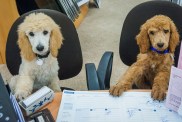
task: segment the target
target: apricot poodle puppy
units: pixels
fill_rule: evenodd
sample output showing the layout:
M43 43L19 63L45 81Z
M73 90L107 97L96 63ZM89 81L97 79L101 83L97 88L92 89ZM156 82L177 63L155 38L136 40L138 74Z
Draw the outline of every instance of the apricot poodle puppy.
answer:
M110 88L109 92L114 96L119 96L123 93L122 92L132 88L133 85L135 84L138 88L143 89L148 89L152 88L151 95L151 97L155 100L164 100L166 96L166 91L168 88L168 84L170 75L170 71L171 67L174 63L174 59L173 58L175 49L179 42L179 35L176 27L172 20L168 17L163 15L157 15L148 20L141 26L139 34L136 37L137 43L139 46L140 52L137 57L137 61L129 67L125 74L119 80L117 84Z
M63 39L62 35L60 31L60 27L52 20L52 18L43 13L33 13L25 17L23 22L19 25L18 30L18 43L20 50L22 62L20 66L19 73L18 77L16 81L11 81L10 84L11 89L13 89L15 94L16 98L21 100L21 99L25 98L31 94L34 89L38 89L45 85L49 87L55 91L60 91L60 88L58 83L59 79L58 76L58 72L59 68L57 59L58 51L61 46Z

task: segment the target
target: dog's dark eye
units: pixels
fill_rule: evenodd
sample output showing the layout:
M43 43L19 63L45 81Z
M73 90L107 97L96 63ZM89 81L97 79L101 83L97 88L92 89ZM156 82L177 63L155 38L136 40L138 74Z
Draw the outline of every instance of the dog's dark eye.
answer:
M44 30L43 33L45 35L49 34L48 33L48 31Z
M149 34L154 35L154 31L150 31Z
M168 33L170 31L165 29L164 28L164 33Z
M33 37L34 35L34 33L33 32L29 32L29 35Z

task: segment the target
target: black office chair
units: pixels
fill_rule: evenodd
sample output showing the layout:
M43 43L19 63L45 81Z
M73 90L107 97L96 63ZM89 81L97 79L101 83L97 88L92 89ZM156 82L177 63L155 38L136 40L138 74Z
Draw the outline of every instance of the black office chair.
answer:
M162 14L167 16L171 18L174 22L178 29L180 36L180 41L182 38L182 16L179 15L182 13L182 7L178 5L171 2L163 1L148 1L150 2L145 2L138 5L131 10L128 14L124 22L123 27L121 32L120 43L119 49L120 57L123 63L129 66L135 62L137 57L138 52L139 54L139 49L135 39L136 35L139 33L140 27L147 20L155 15ZM98 75L101 70L97 70L97 72L93 63L90 64L86 64L87 81L87 85L90 86L91 91L92 90L103 89L107 89L110 87L110 74L108 73L108 77L107 74L106 73L102 73L102 75L100 75L104 78L107 77L106 80L99 80L99 75ZM175 53L175 66L177 65L179 54L180 46L177 46ZM102 69L106 69L109 67L108 64L112 67L112 64L107 63L106 63L107 65L102 66ZM101 62L109 62L109 60L112 60L111 55L110 53L110 59ZM101 72L107 72L106 70L104 70ZM135 86L132 88L136 88ZM111 69L110 71L109 72L111 73Z
M148 1L150 2L145 2L138 5L131 10L128 14L124 22L123 27L121 33L120 41L120 45L119 49L120 57L123 63L129 66L136 61L136 57L139 52L139 49L135 39L136 35L139 33L140 27L141 25L145 23L146 20L156 15L162 14L167 16L171 18L174 22L178 29L178 31L180 35L180 41L182 38L182 23L181 25L182 20L182 16L180 16L180 13L182 13L182 7L178 5L171 2L163 1ZM175 66L177 65L179 54L180 46L177 46L175 53Z
M19 71L19 67L21 63L20 51L18 46L17 43L18 38L17 33L17 28L19 24L23 22L24 18L28 15L33 12L42 12L46 14L52 18L61 28L61 31L63 35L64 39L63 44L60 50L59 51L58 57L58 61L60 69L58 75L59 75L59 79L62 80L70 78L75 76L79 73L82 68L83 59L82 58L82 53L80 44L77 32L76 31L75 27L71 20L65 15L60 12L54 10L46 9L36 9L38 10L31 11L22 15L15 21L10 30L9 33L6 46L6 60L7 66L9 70L12 75L17 75Z

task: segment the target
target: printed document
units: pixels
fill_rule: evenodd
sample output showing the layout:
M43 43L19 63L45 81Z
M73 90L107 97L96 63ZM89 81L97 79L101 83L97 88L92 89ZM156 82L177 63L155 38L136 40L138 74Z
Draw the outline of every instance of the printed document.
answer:
M164 102L165 104L165 101L161 102L157 101L154 101L151 97L151 92L125 92L119 97L115 97L111 96L108 92L102 92L80 91L74 91L64 90L62 97L62 99L57 118L56 122L182 122L182 117L175 112L165 107Z
M181 43L179 56L178 61L178 68L181 69L182 69L182 43Z
M172 110L176 111L177 113L177 109L178 111L180 105L182 102L182 69L179 69L173 66L172 65L171 71L169 85L167 96L166 102L166 106Z

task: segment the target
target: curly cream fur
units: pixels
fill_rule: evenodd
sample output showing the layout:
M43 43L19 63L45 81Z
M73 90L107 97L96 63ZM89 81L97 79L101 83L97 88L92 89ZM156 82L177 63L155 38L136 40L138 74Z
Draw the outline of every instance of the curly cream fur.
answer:
M22 62L20 66L19 73L19 75L15 77L18 80L10 82L10 85L13 90L15 94L16 98L21 99L25 98L33 92L31 91L38 89L43 86L45 85L50 87L55 91L60 91L60 89L58 83L59 79L58 76L58 72L59 68L57 59L58 51L62 44L63 38L63 37L60 31L60 27L48 16L43 13L33 13L25 17L23 22L19 25L18 30L18 43L21 53ZM26 32L43 32L46 28L50 33L49 47L50 53L47 58L42 59L44 63L40 66L36 64L37 58L35 53L32 49L32 46L29 39L26 34Z
M145 22L141 27L140 32L136 37L137 42L138 46L139 44L140 52L137 57L137 61L133 64L131 66L121 78L116 85L115 85L109 90L110 94L115 95L113 96L118 96L122 94L122 92L132 88L133 83L134 84L139 88L144 89L148 89L152 88L152 90L151 94L152 98L157 100L161 100L165 99L166 93L168 86L169 79L171 66L172 66L174 62L171 56L173 56L176 47L179 42L179 35L176 27L172 20L168 17L163 15L156 15L150 19ZM166 49L169 49L169 53L165 54L159 54L150 50L151 45L155 47L159 50L162 51ZM157 44L162 42L165 45L161 48L158 48ZM148 84L145 82L149 82Z
M50 43L51 51L52 56L57 57L58 51L62 43L63 37L60 31L60 29L58 25L49 17L46 15L42 13L38 13L38 14L33 13L26 17L23 23L19 25L18 32L18 44L21 50L21 54L26 60L30 61L34 59L35 57L35 55L32 50L32 46L31 46L25 33L25 31L40 31L45 29L45 28L50 30L52 31L51 35L51 39Z

